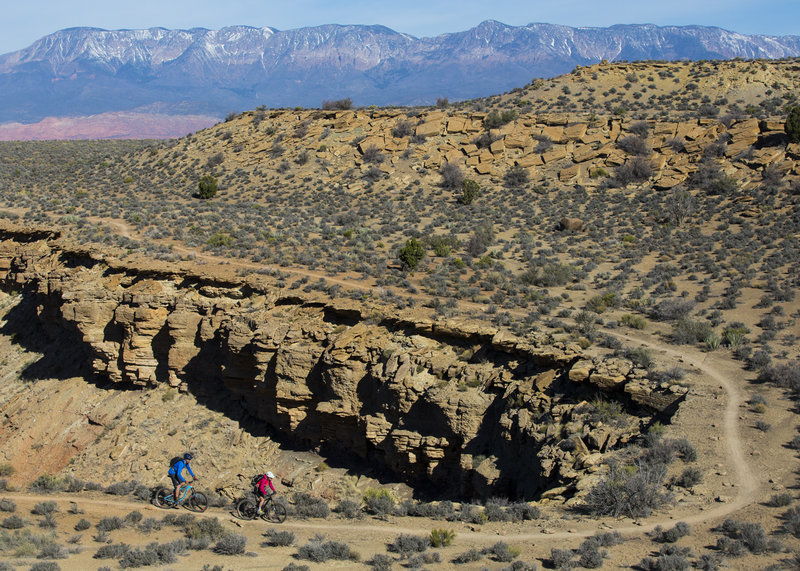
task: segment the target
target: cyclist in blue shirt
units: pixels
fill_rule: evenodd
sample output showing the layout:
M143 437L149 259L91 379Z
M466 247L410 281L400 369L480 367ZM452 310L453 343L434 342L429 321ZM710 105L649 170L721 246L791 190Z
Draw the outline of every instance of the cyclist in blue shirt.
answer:
M179 499L179 487L186 481L182 474L182 473L185 468L192 477L194 482L196 478L189 464L193 457L192 454L187 452L178 461L171 464L168 474L174 486L174 493L175 505L177 506Z

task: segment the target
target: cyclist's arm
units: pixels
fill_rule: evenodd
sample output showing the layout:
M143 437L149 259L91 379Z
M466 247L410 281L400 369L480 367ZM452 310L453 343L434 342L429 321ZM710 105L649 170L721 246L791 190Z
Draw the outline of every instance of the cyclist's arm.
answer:
M276 493L276 491L273 484L271 480L267 479L267 482L269 486L273 493Z
M186 464L185 467L186 469L192 477L194 479L196 479L196 477L193 472L189 464Z

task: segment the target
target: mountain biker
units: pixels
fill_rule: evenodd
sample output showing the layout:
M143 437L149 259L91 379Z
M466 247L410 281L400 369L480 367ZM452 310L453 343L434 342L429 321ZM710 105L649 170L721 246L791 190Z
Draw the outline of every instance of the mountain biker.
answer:
M276 492L272 481L275 477L271 471L267 471L257 483L255 492L259 499L257 511L258 515L262 515L262 507L268 495L267 488L268 485L271 491L270 496L274 495Z
M176 507L179 501L179 487L186 481L182 474L183 470L186 469L194 481L196 478L189 464L189 463L193 458L192 454L188 452L171 464L169 469L168 474L174 486L174 494L173 496Z

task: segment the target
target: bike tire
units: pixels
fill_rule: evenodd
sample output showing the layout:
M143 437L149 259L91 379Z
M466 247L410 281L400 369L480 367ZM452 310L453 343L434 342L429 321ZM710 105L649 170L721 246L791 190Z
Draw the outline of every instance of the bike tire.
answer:
M257 506L252 500L245 498L236 503L236 513L239 518L246 520L250 520L255 519L257 510Z
M166 497L171 493L167 489L161 488L153 495L153 502L157 507L164 508L170 507L171 504L167 501Z
M194 493L190 501L190 506L193 511L203 512L207 509L208 505L208 500L205 494L201 492L194 492Z
M275 503L271 503L262 514L262 519L263 519L272 523L283 523L287 517L287 511L284 505Z

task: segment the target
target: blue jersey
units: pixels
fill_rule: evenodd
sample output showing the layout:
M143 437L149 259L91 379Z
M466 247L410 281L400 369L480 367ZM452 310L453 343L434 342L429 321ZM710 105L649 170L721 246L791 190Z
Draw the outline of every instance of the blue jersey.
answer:
M168 474L177 476L181 480L183 480L182 472L185 468L194 479L195 477L188 463L185 460L181 459L178 461L171 465Z

